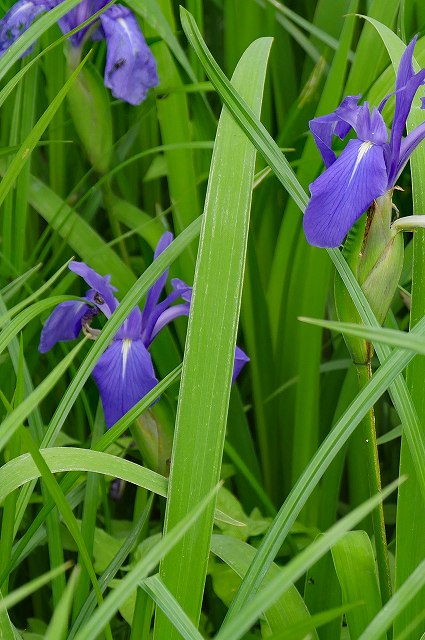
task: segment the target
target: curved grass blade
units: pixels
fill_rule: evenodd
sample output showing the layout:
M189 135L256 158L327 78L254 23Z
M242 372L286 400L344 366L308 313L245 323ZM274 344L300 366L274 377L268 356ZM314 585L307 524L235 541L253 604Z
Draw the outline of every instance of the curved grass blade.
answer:
M21 170L29 158L33 150L59 108L71 87L91 54L90 51L73 72L62 88L37 122L23 142L18 152L10 164L0 184L0 205L1 205L15 181Z
M125 541L120 548L117 554L99 578L99 584L102 594L104 592L116 574L123 564L125 560L139 540L141 532L146 525L151 512L153 501L153 494L151 494L143 511L138 521L130 532ZM83 626L95 609L96 601L93 589L89 595L79 613L69 633L68 640L72 640L79 628Z
M253 593L257 591L271 563L302 508L316 486L318 481L366 413L375 403L393 381L414 357L413 353L402 350L393 352L373 376L370 382L356 397L324 441L302 474L280 510L271 527L265 536L249 569L233 601L228 614L228 620L231 620ZM419 334L423 335L425 331L425 319L415 327Z
M58 473L72 471L93 472L108 476L117 477L165 497L167 493L167 479L151 470L133 462L102 452L72 447L53 447L46 449L41 449L40 453L52 473ZM7 495L24 484L40 477L40 472L29 453L24 454L11 460L0 468L0 503L4 500Z

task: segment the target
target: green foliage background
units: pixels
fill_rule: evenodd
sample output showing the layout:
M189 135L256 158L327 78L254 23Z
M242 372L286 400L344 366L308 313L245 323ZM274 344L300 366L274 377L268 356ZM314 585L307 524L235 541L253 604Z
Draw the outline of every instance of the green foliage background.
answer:
M425 403L422 384L425 376L425 236L422 229L405 238L405 261L401 281L382 329L340 251L309 247L302 232L302 213L308 200L308 186L322 170L321 158L308 131L308 119L333 111L345 95L360 94L373 106L394 89L395 72L406 43L417 33L416 62L425 66L425 6L418 0L325 0L281 3L276 0L187 0L181 9L172 0L132 0L127 3L137 17L157 61L160 84L138 108L113 99L103 85L104 42L87 44L80 66L69 68L69 46L55 22L78 2L67 0L39 18L0 59L0 206L0 507L0 636L6 638L228 639L420 639L425 632L424 600L425 566ZM168 266L172 275L195 284L191 315L160 334L151 349L160 384L106 433L97 388L89 374L126 317ZM84 294L84 286L65 267L74 255L113 280L121 303L95 342L62 343L43 356L37 350L42 324L57 303ZM395 200L401 216L425 212L425 148L420 145L402 176ZM363 336L374 344L373 377L359 381L341 332ZM333 294L334 277L341 278L364 324L354 326L337 324ZM382 493L371 480L366 433L374 406ZM233 387L231 377L236 340L252 359ZM176 235L173 244L152 264L155 245L167 228ZM110 492L114 477L122 480L123 497L114 502ZM425 119L416 105L407 124L412 129ZM390 100L383 113L390 126L394 106ZM386 526L377 537L378 514ZM20 57L35 42L31 56ZM389 573L379 558L389 558Z

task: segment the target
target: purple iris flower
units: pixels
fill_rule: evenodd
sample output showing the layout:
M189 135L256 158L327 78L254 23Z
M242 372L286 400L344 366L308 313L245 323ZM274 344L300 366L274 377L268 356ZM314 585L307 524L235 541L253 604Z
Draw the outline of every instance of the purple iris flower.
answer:
M379 106L370 111L368 103L358 105L359 96L347 96L333 113L313 119L309 124L317 146L322 156L326 169L310 186L311 198L304 214L304 230L309 244L321 247L338 247L351 227L371 205L374 200L393 188L401 172L415 148L425 138L425 122L403 138L403 134L413 99L420 85L424 84L425 68L415 74L412 62L413 52L417 38L416 36L405 49L397 72L395 92L385 97ZM389 140L386 126L382 116L382 109L391 95L395 95L395 112ZM358 137L350 140L338 158L332 149L333 135L343 140L353 128ZM421 108L425 106L423 97Z
M98 26L93 30L93 25L89 25L69 38L73 47L82 47L84 41L90 35L93 40L105 39L107 47L106 65L104 79L105 86L111 89L113 96L134 105L140 104L145 98L148 90L159 83L155 60L144 38L134 14L127 7L117 4L105 10L94 24ZM41 12L51 9L59 4L58 0L19 0L4 17L0 22L0 55L29 27L31 23ZM83 0L60 20L58 23L64 35L74 29L107 4L107 0Z
M160 301L168 276L168 270L161 275L148 292L143 312L137 306L122 325L114 337L112 342L99 359L93 371L93 376L98 386L103 406L106 424L109 429L114 424L157 384L154 368L148 348L158 333L175 318L189 315L192 289L180 279L172 279L172 292ZM68 341L77 338L81 331L92 338L96 338L100 330L91 328L91 320L101 312L108 319L120 304L113 294L117 290L110 283L110 276L101 276L84 263L72 261L69 266L72 271L82 277L90 287L85 296L85 301L66 301L57 306L47 320L41 332L39 351L43 353L47 352L59 341ZM233 381L249 359L240 348L236 346ZM172 234L166 231L160 239L154 255L155 260L173 240Z

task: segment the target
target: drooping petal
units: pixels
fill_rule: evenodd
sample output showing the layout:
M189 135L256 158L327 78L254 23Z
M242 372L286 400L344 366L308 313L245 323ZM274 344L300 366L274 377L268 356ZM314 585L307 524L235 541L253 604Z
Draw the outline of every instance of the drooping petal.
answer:
M102 355L93 371L93 376L98 386L103 407L107 428L113 426L119 419L154 387L157 383L151 357L141 340L123 339L125 340L114 340Z
M103 312L105 316L109 318L118 305L118 300L114 297L113 292L118 290L110 284L111 275L102 276L82 262L72 261L69 265L69 269L84 279L86 283L90 286L92 290L87 292L87 298L94 302L99 309Z
M383 147L369 142L362 142L358 140L350 140L348 144L335 163L329 168L310 185L311 198L305 212L304 219L304 229L307 240L312 245L322 247L338 247L348 231L354 223L378 196L382 195L387 190L387 175Z
M418 145L425 137L425 122L424 122L409 133L406 137L402 139L400 147L400 151L398 163L393 181L393 185L396 182L400 174L414 150Z
M65 35L70 31L74 29L100 10L100 9L106 5L108 0L83 0L57 22L62 31ZM91 29L92 25L88 25L70 37L69 39L73 46L79 46L88 30Z
M97 314L96 309L81 301L76 301L70 300L59 304L53 311L46 321L41 332L40 341L38 349L41 353L45 353L51 349L58 341L69 341L77 338L82 328L82 322L85 316L90 318Z
M234 382L238 376L245 364L251 360L244 351L236 345L235 350L235 356L233 373L232 378L232 382Z
M314 137L317 146L321 154L326 168L328 168L336 159L336 155L332 149L332 141L334 134L342 140L348 134L351 128L355 126L359 109L358 101L361 96L347 96L333 113L322 116L312 119L309 123L310 130Z
M0 22L0 56L13 44L24 31L26 31L36 17L41 13L50 9L50 5L49 0L18 0L6 14ZM24 53L24 55L30 54L31 48Z
M148 324L154 325L150 321L151 316L157 304L166 283L169 271L168 268L156 281L148 291L145 304L142 315L142 328L145 334ZM173 234L169 232L165 232L161 237L155 250L154 256L154 260L170 245L173 240Z
M133 105L139 105L145 98L148 90L159 83L156 66L156 62L145 40L135 17L130 10L120 5L112 5L100 17L102 26L107 42L107 55L104 81L106 86L111 89L114 97L122 99Z
M411 108L412 102L420 85L424 83L425 77L425 68L415 74L412 63L413 53L417 38L416 36L406 48L401 59L396 80L396 103L392 128L390 141L391 155L391 164L389 168L389 187L393 187L399 172L401 147L402 138L409 113Z

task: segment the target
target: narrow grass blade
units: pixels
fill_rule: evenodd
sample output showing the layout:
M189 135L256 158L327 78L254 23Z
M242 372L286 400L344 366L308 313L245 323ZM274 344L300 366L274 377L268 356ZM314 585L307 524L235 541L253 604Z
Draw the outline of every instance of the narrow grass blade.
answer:
M420 354L425 355L425 344L421 336L415 335L414 331L408 333L401 331L379 327L370 327L353 323L336 322L309 318L300 318L301 321L319 326L350 335L364 338L372 342L378 342L402 349L408 349Z
M0 184L0 205L1 205L23 167L28 160L32 151L50 123L86 62L91 53L90 51L77 67L70 77L27 136L23 142L18 152L10 164Z
M181 382L172 457L170 483L166 514L166 531L177 524L199 499L207 493L219 478L224 442L243 279L255 163L255 150L246 137L227 112L223 110L218 127L204 210L204 223L199 247ZM199 522L165 559L161 565L160 574L165 585L171 591L187 614L196 622L199 618L205 580L213 518L213 508L207 510ZM234 83L252 105L256 113L260 112L267 60L271 43L271 39L261 39L254 42L247 50L238 65L233 78ZM176 632L165 616L159 612L155 624L155 638L176 638Z
M79 573L79 568L76 566L70 577L66 588L61 600L55 610L49 625L44 636L44 640L64 640L66 636L68 625L68 620L72 604L72 599L74 595L77 584Z
M271 527L265 536L233 602L229 610L228 619L232 619L251 595L257 591L269 567L300 511L316 486L318 481L366 413L392 382L407 365L414 356L404 351L398 351L393 353L374 375L368 385L359 393L321 445L304 471L281 508ZM425 319L416 328L422 335L425 331Z
M67 562L61 566L54 569L32 580L21 587L15 590L0 600L0 611L11 608L45 585L50 583L55 577L64 573L67 569L71 567L71 562Z
M153 494L148 500L145 508L138 521L120 548L118 553L105 570L99 579L99 585L103 594L106 589L123 564L125 560L139 540L141 532L146 525L150 514L153 502ZM69 634L68 640L72 640L79 628L81 628L90 617L94 610L96 605L96 599L93 589L81 609Z
M308 199L286 159L279 148L255 115L253 111L229 82L213 58L205 44L193 18L185 9L181 6L181 18L182 26L189 41L196 52L210 80L219 93L221 98L236 121L252 142L265 156L270 166L274 171L279 179L297 203L301 210L305 208Z
M201 640L204 638L201 634L179 604L178 602L165 586L157 574L145 580L141 585L146 592L160 608L185 640Z
M26 397L24 401L6 417L0 426L0 450L5 445L19 427L29 415L38 405L43 398L47 395L67 369L85 342L82 341L66 356L32 393Z

